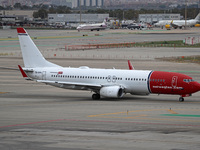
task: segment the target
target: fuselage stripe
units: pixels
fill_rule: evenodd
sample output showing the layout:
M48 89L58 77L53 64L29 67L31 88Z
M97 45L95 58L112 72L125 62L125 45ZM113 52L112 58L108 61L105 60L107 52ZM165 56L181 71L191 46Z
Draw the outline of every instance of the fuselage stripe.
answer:
M28 34L24 33L20 33L17 35L21 35L19 36L23 35L28 36Z
M152 71L151 71L148 76L147 84L149 92L150 93L152 93L150 87L150 80L151 74L154 72Z

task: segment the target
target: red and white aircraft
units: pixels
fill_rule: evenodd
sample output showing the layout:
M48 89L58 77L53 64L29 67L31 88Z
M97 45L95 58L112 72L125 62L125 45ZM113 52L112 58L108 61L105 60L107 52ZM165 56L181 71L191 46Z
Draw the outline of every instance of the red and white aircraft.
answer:
M71 68L72 67L67 68L54 64L46 60L42 55L26 31L22 28L17 28L24 63L25 67L23 68L19 67L20 70L24 78L28 80L33 80L37 82L43 83L57 87L68 89L79 90L88 90L94 92L92 96L93 99L100 99L100 97L115 98L121 98L127 93L134 95L162 94L167 94L180 95L179 101L184 101L184 97L190 96L194 93L200 91L200 84L192 79L191 77L183 74L171 72L156 71L148 70L135 70L129 61L129 70L109 69L96 69L87 67Z

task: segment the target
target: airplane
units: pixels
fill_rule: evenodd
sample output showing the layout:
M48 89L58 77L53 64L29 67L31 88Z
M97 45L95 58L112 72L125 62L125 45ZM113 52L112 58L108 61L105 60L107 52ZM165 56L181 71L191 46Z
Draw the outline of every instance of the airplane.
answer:
M24 28L17 28L18 35L24 63L24 67L18 66L20 70L23 77L27 80L35 81L41 83L57 87L66 89L79 90L86 90L94 92L91 99L97 100L102 97L107 98L122 98L125 94L129 93L133 95L165 94L180 95L179 101L181 102L184 101L184 97L190 96L194 93L200 91L200 84L192 79L192 77L183 74L171 72L158 71L148 70L135 70L130 62L129 65L129 70L113 69L101 69L91 68L84 66L78 68L64 67L58 65L50 62L45 59Z
M103 22L103 23L89 24L82 24L77 27L78 32L80 32L80 30L91 30L89 31L97 30L97 31L106 29L107 28L106 21L105 19Z
M185 20L162 20L160 21L154 25L157 26L162 26L160 27L164 26L167 27L165 26L170 25L175 29L180 28L181 30L183 26L184 28L185 24ZM200 12L196 17L195 19L186 20L186 25L189 26L193 26L199 22L200 20ZM169 29L169 26L168 27Z
M158 22L154 24L154 26L161 27L163 28L165 25L169 25L172 21L173 20L162 20L158 21Z

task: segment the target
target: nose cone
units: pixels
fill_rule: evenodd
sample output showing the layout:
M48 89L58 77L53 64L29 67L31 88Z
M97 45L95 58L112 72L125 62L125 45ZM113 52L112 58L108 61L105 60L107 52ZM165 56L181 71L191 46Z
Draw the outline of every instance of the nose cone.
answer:
M193 86L194 84L193 88L195 92L196 92L200 91L200 83L196 82L194 82Z

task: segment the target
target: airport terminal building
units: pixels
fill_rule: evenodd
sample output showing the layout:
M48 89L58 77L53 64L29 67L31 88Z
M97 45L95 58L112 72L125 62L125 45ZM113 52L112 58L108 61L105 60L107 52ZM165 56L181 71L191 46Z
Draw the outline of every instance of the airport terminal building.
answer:
M80 14L48 14L48 23L50 24L58 22L73 23L80 23ZM109 18L109 14L82 14L81 17L81 22L84 23L98 23L103 22L105 18Z
M104 0L73 0L72 3L72 8L75 8L80 6L80 5L82 6L95 7L93 6L98 7L103 7L104 5Z
M159 21L162 20L180 20L181 18L180 14L139 14L139 22L144 22L151 23L155 22L154 23Z

